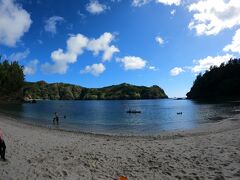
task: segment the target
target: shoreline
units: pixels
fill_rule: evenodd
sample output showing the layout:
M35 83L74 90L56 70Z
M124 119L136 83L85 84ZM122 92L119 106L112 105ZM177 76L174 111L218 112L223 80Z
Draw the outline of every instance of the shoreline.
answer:
M0 176L4 179L36 179L104 179L116 179L123 174L130 179L138 180L171 179L240 179L240 116L239 114L219 122L206 124L196 129L184 131L165 132L161 133L157 136L124 136L106 135L66 131L46 128L20 122L9 117L5 117L0 114L0 126L3 130L7 148L6 154L7 162L0 161Z
M240 114L236 114L231 117L224 118L224 119L217 122L212 122L199 124L199 126L194 128L183 130L167 130L151 135L138 135L132 134L134 135L122 134L110 134L106 133L106 134L102 133L86 132L78 130L74 130L61 128L54 128L51 126L46 125L42 125L39 123L34 123L27 120L23 120L19 121L19 118L15 116L7 115L9 114L0 113L0 121L7 121L8 123L12 122L14 126L15 125L23 126L24 125L27 127L32 128L36 128L54 131L59 132L71 133L77 135L82 135L98 137L128 138L153 139L171 139L171 137L176 138L177 136L182 137L198 136L202 135L206 135L214 133L219 133L227 131L235 130L236 129L240 129ZM238 122L236 127L234 121L238 121L239 119L239 124ZM5 118L5 120L2 119Z

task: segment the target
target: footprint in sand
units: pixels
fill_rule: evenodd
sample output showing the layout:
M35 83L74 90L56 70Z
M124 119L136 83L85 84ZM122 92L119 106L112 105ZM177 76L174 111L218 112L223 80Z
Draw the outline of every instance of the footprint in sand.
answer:
M62 172L63 176L67 176L68 175L67 171L63 170Z

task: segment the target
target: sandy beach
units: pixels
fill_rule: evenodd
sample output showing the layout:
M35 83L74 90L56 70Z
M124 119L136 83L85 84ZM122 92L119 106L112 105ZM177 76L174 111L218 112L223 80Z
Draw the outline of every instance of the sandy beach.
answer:
M198 128L190 131L172 132L166 132L154 137L126 137L99 135L69 132L44 128L18 122L17 120L0 115L0 126L3 130L7 148L6 156L7 162L0 160L0 179L6 180L15 179L63 179L100 180L117 179L121 175L125 175L131 180L142 180L147 179L151 180L170 179L214 179L218 180L227 179L240 179L240 116L236 115L220 122L209 124L205 124Z

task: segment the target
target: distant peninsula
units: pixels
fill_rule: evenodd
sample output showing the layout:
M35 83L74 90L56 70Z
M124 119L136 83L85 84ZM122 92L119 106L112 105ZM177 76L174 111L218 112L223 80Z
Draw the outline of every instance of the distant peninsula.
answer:
M188 99L200 99L198 100L205 99L203 100L213 99L217 100L224 99L232 99L236 100L240 99L240 59L232 59L225 64L223 63L218 67L215 66L211 67L209 71L206 71L203 75L199 74L196 78L190 91L186 94Z
M150 87L142 86L137 86L125 83L120 84L118 85L114 85L101 88L87 88L75 85L63 83L53 83L49 84L44 81L37 82L25 82L25 85L23 87L23 97L26 99L32 99L65 100L123 100L146 99L155 99L168 98L163 89L156 85Z
M29 101L38 99L47 100L117 100L140 99L155 99L168 98L163 89L156 85L150 87L142 86L137 86L125 83L110 86L101 88L88 88L70 84L64 83L48 83L44 81L32 82L26 82L25 77L23 71L23 66L19 65L18 62L14 61L13 62L6 60L0 62L0 102L21 101Z

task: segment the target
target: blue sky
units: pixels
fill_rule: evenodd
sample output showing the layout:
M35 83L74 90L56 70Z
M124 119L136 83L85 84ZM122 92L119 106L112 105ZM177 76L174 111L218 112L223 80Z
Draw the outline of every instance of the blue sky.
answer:
M170 97L183 96L188 92L197 74L206 70L212 65L219 65L226 62L232 57L239 57L240 51L240 0L100 0L62 1L52 0L0 0L0 54L11 60L16 60L25 67L24 71L27 81L35 81L44 80L48 82L63 82L81 85L87 87L101 87L125 82L133 84L150 86L156 84L163 88Z

